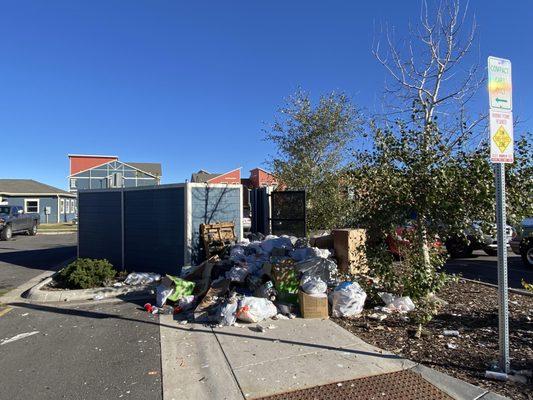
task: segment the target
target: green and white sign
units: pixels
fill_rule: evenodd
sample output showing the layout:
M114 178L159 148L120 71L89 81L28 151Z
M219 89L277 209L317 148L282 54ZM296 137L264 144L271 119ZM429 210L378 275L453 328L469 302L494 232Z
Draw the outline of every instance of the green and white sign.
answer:
M491 109L507 110L512 111L512 89L511 68L511 64L510 60L493 57L488 57L488 83L490 106Z

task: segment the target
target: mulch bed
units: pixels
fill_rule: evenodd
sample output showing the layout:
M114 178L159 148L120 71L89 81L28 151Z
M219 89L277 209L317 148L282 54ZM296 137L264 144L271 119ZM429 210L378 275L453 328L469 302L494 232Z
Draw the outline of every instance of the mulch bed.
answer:
M355 319L334 318L334 321L372 345L385 349L455 377L513 399L533 399L533 386L530 379L528 384L496 381L484 378L485 370L498 360L498 300L496 288L461 280L456 283L451 283L438 293L438 297L448 302L425 328L427 335L419 339L414 338L413 331L416 325L406 319L405 315L389 315L384 321L377 321L368 317L375 310L365 310L362 317ZM515 370L533 370L533 297L513 293L509 293L510 327L510 346L511 368ZM460 337L443 336L443 330L459 330Z

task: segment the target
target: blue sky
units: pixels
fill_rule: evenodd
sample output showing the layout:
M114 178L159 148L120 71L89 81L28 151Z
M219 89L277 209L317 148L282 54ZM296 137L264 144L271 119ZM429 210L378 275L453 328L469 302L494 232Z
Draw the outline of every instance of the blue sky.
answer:
M376 106L383 90L385 73L370 53L377 26L384 21L404 32L409 20L416 21L420 5L418 1L195 1L60 1L0 1L0 132L2 145L1 178L31 178L63 188L67 187L68 153L112 154L125 161L162 162L165 183L182 182L200 168L217 172L242 167L244 177L254 166L262 166L273 149L263 138L262 130L273 118L282 100L301 86L315 96L335 89L348 93L355 103L371 112ZM483 64L489 54L511 59L513 63L514 113L524 121L519 130L533 131L533 48L532 39L533 3L527 0L502 2L474 0L469 5L479 24L479 53ZM486 94L481 93L478 108L487 105Z

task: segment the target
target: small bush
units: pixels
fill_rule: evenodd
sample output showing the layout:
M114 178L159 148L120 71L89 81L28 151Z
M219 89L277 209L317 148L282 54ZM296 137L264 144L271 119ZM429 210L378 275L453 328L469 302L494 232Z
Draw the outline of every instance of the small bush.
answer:
M116 276L116 272L112 265L106 260L91 259L85 258L80 258L70 264L58 273L58 279L65 284L68 288L75 289L83 289L103 286Z

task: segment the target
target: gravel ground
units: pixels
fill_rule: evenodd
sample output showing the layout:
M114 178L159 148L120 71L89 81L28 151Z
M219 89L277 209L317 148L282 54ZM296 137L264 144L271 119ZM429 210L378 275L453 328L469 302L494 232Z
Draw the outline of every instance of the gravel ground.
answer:
M368 317L374 310L365 310L362 317L355 319L334 319L337 323L360 337L367 342L448 374L513 399L533 399L533 384L530 379L528 383L500 382L484 378L485 370L498 359L498 301L496 288L462 280L457 283L450 284L437 295L448 303L426 327L426 335L419 339L414 338L413 333L415 325L399 315L389 315L384 321L378 321ZM516 370L533 370L533 297L509 293L511 367ZM443 336L443 330L459 330L460 337Z

